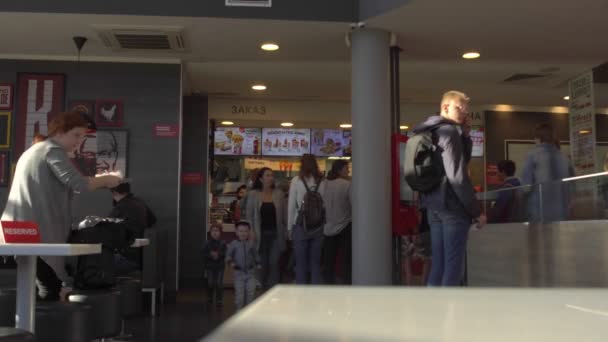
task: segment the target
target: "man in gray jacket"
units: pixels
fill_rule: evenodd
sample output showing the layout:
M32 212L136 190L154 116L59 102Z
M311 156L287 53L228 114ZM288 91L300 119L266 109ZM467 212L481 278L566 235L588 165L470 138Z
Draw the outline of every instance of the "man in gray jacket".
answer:
M481 212L480 206L476 199L468 171L468 164L471 158L472 142L463 126L467 115L469 99L464 93L456 91L449 91L442 96L440 115L432 116L414 129L414 134L433 129L437 148L436 153L440 154L444 170L444 178L439 186L430 192L421 194L421 207L427 208L428 222L431 228L432 254L432 266L428 282L428 286L456 286L461 283L464 272L464 259L469 228L475 220L479 228L486 223L486 217Z

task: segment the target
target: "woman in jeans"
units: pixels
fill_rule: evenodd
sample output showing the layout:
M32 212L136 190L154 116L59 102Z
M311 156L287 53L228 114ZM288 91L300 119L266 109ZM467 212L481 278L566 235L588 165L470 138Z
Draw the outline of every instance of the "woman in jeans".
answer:
M256 245L261 261L262 272L260 281L264 288L268 289L277 284L279 280L279 260L281 252L285 249L286 243L286 209L285 196L283 192L275 188L273 172L270 168L262 168L258 172L252 191L248 194L247 209L247 217L250 221L255 233Z
M304 154L301 159L301 167L299 175L294 177L291 182L288 199L288 223L289 235L293 241L295 254L296 280L297 284L308 284L307 277L310 271L310 284L321 284L321 273L320 269L323 234L322 227L312 232L308 231L303 227L297 224L298 220L299 211L302 205L306 192L306 185L312 191L317 191L323 196L326 184L320 171L316 160L312 154Z
M48 131L50 137L33 145L22 154L17 163L14 177L5 209L2 215L1 221L32 221L39 225L41 243L66 243L71 227L71 202L74 192L84 192L102 188L114 188L120 184L121 178L114 175L105 175L97 177L83 177L67 156L81 145L90 124L80 112L59 113L49 124ZM61 278L65 278L64 258L45 256L37 260L37 282L39 298L46 300L58 300L62 284Z
M332 168L328 175L325 191L323 195L323 200L326 210L326 223L324 227L324 234L323 269L324 281L328 284L333 284L336 282L335 277L335 266L338 249L341 249L343 253L342 263L343 277L343 281L346 285L351 283L351 264L352 257L351 226L351 183L349 179L349 164L344 160L338 160L333 163Z

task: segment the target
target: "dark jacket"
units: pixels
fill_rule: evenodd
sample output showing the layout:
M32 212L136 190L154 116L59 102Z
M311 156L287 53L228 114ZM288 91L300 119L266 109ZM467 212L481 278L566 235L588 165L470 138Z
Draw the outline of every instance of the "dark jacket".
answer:
M516 202L522 196L518 196L521 192L521 190L508 190L511 188L521 186L521 183L519 179L515 177L510 177L506 179L501 187L501 190L498 194L494 205L490 211L488 217L488 222L495 223L517 222L519 218L516 214Z
M143 201L132 194L128 194L126 197L115 203L114 207L110 213L109 217L124 219L129 228L137 238L142 238L144 229L150 227L156 223L156 218L154 214Z
M225 268L225 264L226 246L225 242L221 240L209 239L205 244L203 248L204 268L207 270L215 270L213 271L222 270ZM217 259L215 259L211 256L211 252L218 252L219 255Z
M440 116L432 116L414 129L414 134L430 129L435 129L435 134L437 141L437 153L440 154L445 172L445 176L440 185L434 190L421 196L421 206L430 210L447 211L458 214L463 213L471 218L477 218L481 212L480 205L476 198L468 172L468 164L471 158L472 142L470 138L463 136L461 127L453 122Z
M144 238L144 230L152 226L156 223L156 218L154 214L143 201L132 194L129 194L119 201L114 203L114 206L108 217L123 219L125 227L129 231L132 238ZM142 255L143 253L142 248L127 248L120 252L123 256L141 266L143 258Z

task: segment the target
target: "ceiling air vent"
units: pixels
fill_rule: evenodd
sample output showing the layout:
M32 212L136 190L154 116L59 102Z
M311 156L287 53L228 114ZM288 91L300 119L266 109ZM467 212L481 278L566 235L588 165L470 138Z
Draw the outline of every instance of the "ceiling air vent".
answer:
M519 81L528 80L545 77L548 75L538 74L515 74L502 81L505 82L514 82Z
M226 6L245 7L272 7L272 0L226 0Z
M101 39L106 46L116 51L125 50L171 51L181 52L186 50L183 34L183 29L175 27L151 28L136 28L114 27L96 27L96 28Z

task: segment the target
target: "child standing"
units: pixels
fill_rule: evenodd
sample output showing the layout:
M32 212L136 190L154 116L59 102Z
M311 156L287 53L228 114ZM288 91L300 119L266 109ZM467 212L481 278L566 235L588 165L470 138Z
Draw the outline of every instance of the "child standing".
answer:
M208 302L211 303L215 300L217 306L222 306L223 302L223 280L225 265L226 244L221 240L222 226L218 224L213 224L210 228L210 234L211 238L207 241L203 249L204 262L205 268L205 274L207 279L208 289Z
M254 298L256 286L256 280L255 275L256 269L260 269L260 259L255 247L254 241L249 240L251 227L249 223L245 221L241 221L236 223L236 233L238 239L230 243L226 255L226 263L234 269L235 302L237 310L252 302Z

